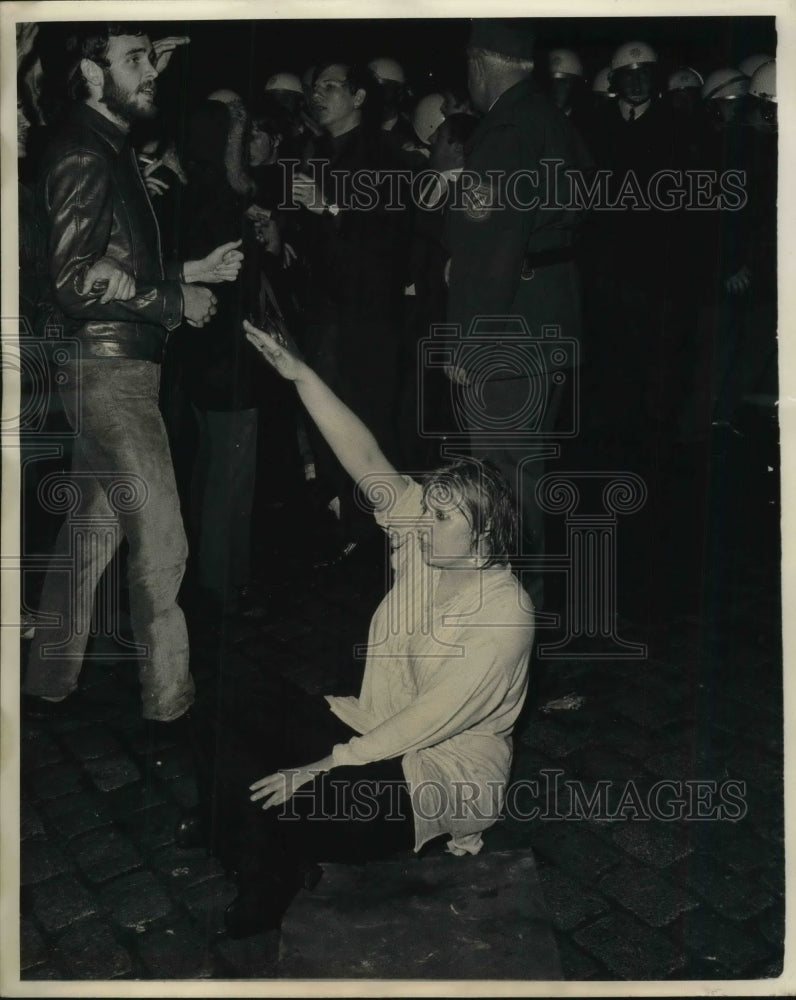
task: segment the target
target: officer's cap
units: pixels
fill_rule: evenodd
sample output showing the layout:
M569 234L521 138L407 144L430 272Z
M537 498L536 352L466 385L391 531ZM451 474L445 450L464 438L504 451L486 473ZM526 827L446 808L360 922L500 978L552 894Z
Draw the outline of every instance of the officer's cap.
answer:
M470 46L483 49L521 60L532 60L534 55L534 34L527 19L519 18L509 19L473 19L469 42Z

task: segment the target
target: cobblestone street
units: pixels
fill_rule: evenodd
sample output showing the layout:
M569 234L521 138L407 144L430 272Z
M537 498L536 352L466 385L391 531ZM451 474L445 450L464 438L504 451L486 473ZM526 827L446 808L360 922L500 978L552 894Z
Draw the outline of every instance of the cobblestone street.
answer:
M486 836L480 878L486 882L508 859L533 858L566 980L753 979L781 974L784 936L783 734L778 504L754 444L747 439L715 463L711 482L701 494L681 466L673 493L650 488L651 503L628 521L620 546L619 635L648 647L644 659L534 659L532 689L515 738L516 808ZM98 635L83 673L75 715L46 723L23 722L21 748L21 974L23 980L269 979L320 975L328 956L322 920L336 921L333 887L340 874L328 872L324 909L305 890L284 932L295 945L307 924L319 943L303 962L271 932L238 942L225 938L221 914L236 892L217 863L200 850L178 850L172 841L175 821L196 796L189 751L141 722L135 662L119 658L116 644ZM296 538L295 511L286 503L269 508L259 580L244 610L220 623L191 619L193 668L201 691L222 664L226 682L264 670L282 671L313 692L356 693L363 664L351 658L384 586L383 571L363 554L348 564L314 572L307 587L306 550L285 541ZM445 910L450 928L418 920L374 969L387 978L411 977L429 936L458 939L454 900ZM495 940L516 941L523 929L505 889L482 930L485 978L496 978ZM708 534L688 534L684 512L702 503ZM406 864L438 866L440 849ZM441 910L430 907L427 920L439 921ZM539 630L538 643L558 634ZM472 964L458 976L474 977Z

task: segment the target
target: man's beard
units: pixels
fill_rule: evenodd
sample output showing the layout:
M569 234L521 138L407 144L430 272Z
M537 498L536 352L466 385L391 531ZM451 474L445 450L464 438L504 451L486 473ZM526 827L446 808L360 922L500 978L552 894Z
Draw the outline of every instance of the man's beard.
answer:
M109 73L105 71L103 93L101 101L114 116L129 123L138 118L152 118L158 113L154 101L156 91L154 82L143 86L133 93L121 89ZM146 107L135 102L132 98L142 90L151 90L153 99L151 104Z

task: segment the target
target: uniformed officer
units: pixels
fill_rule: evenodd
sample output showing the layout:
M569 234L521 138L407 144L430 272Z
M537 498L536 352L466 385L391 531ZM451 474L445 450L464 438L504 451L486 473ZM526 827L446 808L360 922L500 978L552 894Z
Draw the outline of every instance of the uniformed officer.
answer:
M550 79L550 95L554 104L568 116L572 114L573 105L578 101L584 85L584 68L579 56L573 50L558 48L551 50L548 54L548 71Z
M610 81L619 96L590 135L598 168L609 169L609 199L614 211L594 213L595 227L600 230L600 255L594 262L593 277L598 286L602 312L611 322L601 321L601 360L605 361L598 380L604 385L599 416L617 438L641 443L668 418L668 390L659 376L669 366L667 337L677 326L665 313L678 280L677 261L672 252L673 237L669 214L649 207L648 193L657 173L671 167L679 147L669 110L658 97L658 55L648 43L638 40L619 45L611 59Z
M461 183L463 207L450 206L448 236L451 259L448 319L461 330L462 341L449 373L458 384L464 422L470 431L472 453L492 459L514 485L519 499L526 554L541 555L544 550L544 522L533 492L554 449L549 446L560 407L562 387L572 379L567 367L576 363L580 333L580 290L572 243L580 214L566 207L570 202L565 170L587 166L588 154L568 120L533 83L533 35L527 27L503 20L475 20L468 48L468 87L474 107L484 114L465 147L465 169ZM537 608L542 606L543 586L540 572L524 580ZM554 188L544 161L560 160L558 192ZM539 345L544 326L553 328L553 338Z
M748 153L747 161L749 201L744 225L739 234L743 242L741 254L744 264L725 284L725 292L730 297L735 323L730 328L732 337L725 337L726 360L713 411L713 426L735 428L742 407L753 399L757 405L766 404L773 415L777 393L777 207L777 122L776 63L770 60L756 69L749 83L747 120L749 125L744 131Z

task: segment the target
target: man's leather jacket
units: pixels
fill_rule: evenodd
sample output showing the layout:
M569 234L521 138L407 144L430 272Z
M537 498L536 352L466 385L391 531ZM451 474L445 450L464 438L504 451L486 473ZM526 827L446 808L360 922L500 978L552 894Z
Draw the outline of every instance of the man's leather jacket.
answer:
M38 207L46 243L46 253L52 296L62 315L66 334L82 340L84 357L107 357L160 361L167 333L182 321L183 303L179 281L165 279L157 223L128 137L108 119L83 103L74 105L67 121L59 128L44 156L38 190ZM131 300L100 303L101 296L83 290L85 276L91 265L103 257L112 258L132 274L136 283L136 295Z

